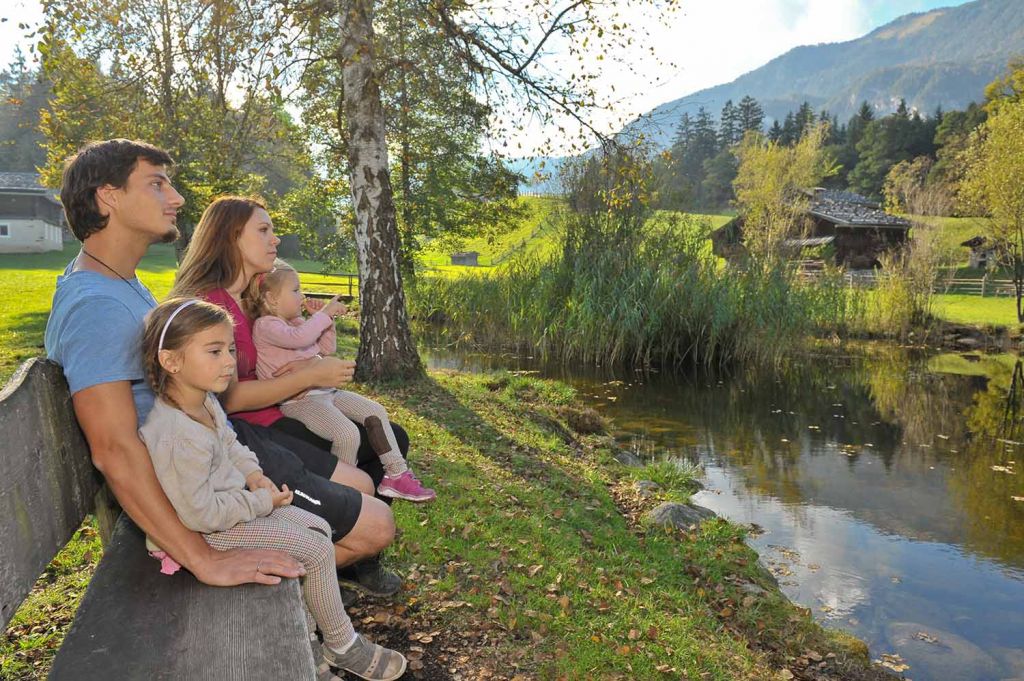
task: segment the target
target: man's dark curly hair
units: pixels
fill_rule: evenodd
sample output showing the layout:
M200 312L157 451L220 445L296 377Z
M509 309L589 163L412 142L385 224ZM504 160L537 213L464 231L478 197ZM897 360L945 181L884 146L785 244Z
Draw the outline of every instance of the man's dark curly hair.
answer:
M148 143L123 139L113 139L87 144L65 162L60 196L68 224L76 237L81 241L106 227L108 218L99 212L96 197L97 188L109 185L118 188L123 188L140 158L159 166L173 166L173 160L167 152Z

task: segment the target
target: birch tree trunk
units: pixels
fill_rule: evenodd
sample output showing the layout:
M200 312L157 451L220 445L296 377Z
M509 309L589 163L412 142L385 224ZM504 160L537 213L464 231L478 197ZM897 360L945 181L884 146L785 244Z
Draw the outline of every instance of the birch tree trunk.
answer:
M339 0L343 102L347 131L351 191L356 222L355 237L360 283L360 345L357 357L356 379L374 381L422 375L422 366L410 332L401 275L398 233L392 187L389 175L383 109L375 66L373 20L373 0Z

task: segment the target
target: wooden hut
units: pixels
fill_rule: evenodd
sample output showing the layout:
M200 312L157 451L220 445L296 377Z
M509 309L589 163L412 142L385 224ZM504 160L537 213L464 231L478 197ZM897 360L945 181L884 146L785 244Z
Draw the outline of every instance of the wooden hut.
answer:
M865 269L879 266L879 257L885 252L906 242L911 224L906 219L887 213L876 203L856 193L817 188L804 192L810 199L806 216L808 224L808 231L799 237L786 240L783 244L793 250L796 257L805 248L831 245L836 265L854 269ZM741 217L733 220L711 234L713 249L717 255L730 259L742 250L743 221Z
M452 266L453 265L473 266L474 267L478 266L478 261L479 253L475 251L466 251L464 252L460 252L452 253L450 257Z
M980 235L964 241L960 245L969 249L969 267L979 269L988 269L996 267L998 254L997 249L994 243L985 237Z
M65 225L62 206L50 190L40 185L38 175L34 173L0 172L0 253L24 253L62 250Z

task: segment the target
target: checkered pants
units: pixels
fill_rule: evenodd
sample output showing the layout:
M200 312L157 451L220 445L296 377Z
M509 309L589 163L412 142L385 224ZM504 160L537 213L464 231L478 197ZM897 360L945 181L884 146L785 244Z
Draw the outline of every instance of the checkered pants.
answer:
M332 442L331 452L345 463L355 465L361 437L353 421L363 425L366 418L373 415L380 419L390 446L390 451L378 454L387 475L394 477L407 470L407 464L401 454L385 409L378 403L354 392L333 389L330 393L308 395L297 400L280 405L281 411L287 416L301 422L313 433Z
M204 535L208 544L219 550L239 548L279 550L289 554L305 567L306 575L302 580L302 590L306 605L319 626L326 642L334 648L343 647L351 641L355 635L352 623L343 606L335 568L335 548L330 540L331 530L326 520L291 505L273 509L270 515L239 524L228 530Z

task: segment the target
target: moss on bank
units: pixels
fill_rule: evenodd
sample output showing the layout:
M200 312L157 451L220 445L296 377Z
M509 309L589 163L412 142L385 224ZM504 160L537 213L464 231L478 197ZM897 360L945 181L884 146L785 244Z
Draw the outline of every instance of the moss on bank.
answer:
M385 405L413 436L413 468L439 492L437 502L424 506L396 502L395 509L400 534L388 561L406 576L406 587L395 602L364 600L351 610L359 629L410 654L414 678L444 679L459 671L461 678L626 678L753 679L798 678L865 679L886 678L869 666L863 645L815 625L807 612L782 598L743 540L744 529L718 519L680 531L649 527L640 520L648 506L659 502L633 494L631 472L613 459L607 437L578 434L562 419L575 402L572 389L560 383L510 374L485 376L434 371L424 381L364 390ZM60 634L35 647L25 647L25 631L66 627L66 615L54 622L47 608L23 608L0 649L5 678L30 678L45 671ZM74 601L65 591L53 596L54 582L44 576L35 602ZM99 549L75 549L70 549L86 566L72 570L87 575Z

